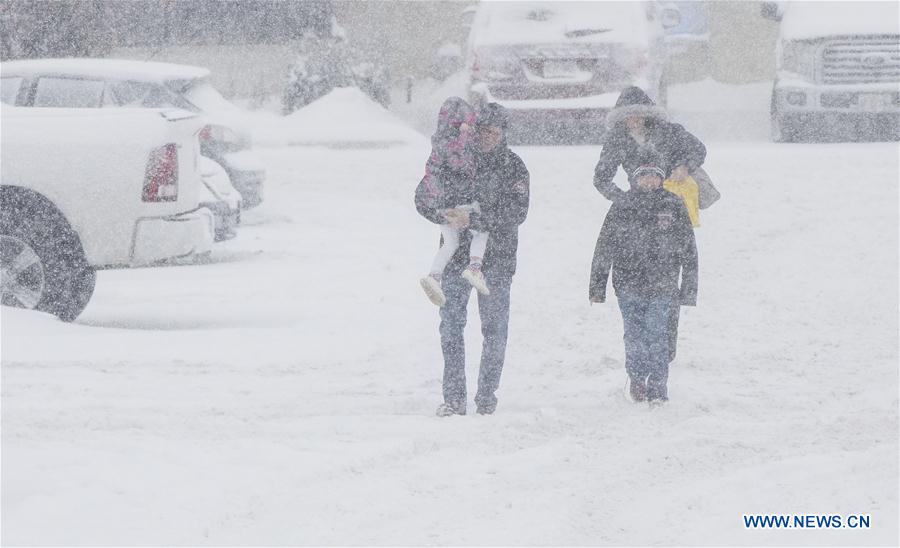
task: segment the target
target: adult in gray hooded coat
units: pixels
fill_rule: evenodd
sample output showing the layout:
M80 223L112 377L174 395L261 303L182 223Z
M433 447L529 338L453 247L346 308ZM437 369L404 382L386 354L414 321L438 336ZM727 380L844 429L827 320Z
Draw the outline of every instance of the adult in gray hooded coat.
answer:
M612 181L620 165L628 175L630 186L634 188L633 171L639 164L639 159L649 153L657 155L661 160L667 176L678 181L691 174L700 186L700 206L703 210L717 200L719 196L702 167L706 156L706 149L703 143L681 125L668 121L667 111L653 102L642 89L631 86L622 91L614 109L607 115L608 131L605 135L600 158L595 168L594 185L608 200L616 201L626 193Z

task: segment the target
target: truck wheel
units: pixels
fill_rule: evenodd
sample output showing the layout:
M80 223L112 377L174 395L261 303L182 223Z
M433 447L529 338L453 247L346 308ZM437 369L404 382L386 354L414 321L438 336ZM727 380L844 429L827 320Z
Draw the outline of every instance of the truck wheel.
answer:
M795 128L784 120L781 116L776 114L771 118L771 131L772 141L778 143L789 143L797 141L797 133Z
M776 143L788 143L797 141L797 130L793 125L785 121L783 114L779 111L776 105L776 96L773 90L770 106L771 136L771 140Z
M88 265L77 237L59 213L41 208L41 204L29 203L24 210L10 210L4 201L3 213L0 217L0 272L2 279L2 289L0 295L3 305L38 310L56 315L63 321L72 322L86 307L94 291L96 276L94 269Z

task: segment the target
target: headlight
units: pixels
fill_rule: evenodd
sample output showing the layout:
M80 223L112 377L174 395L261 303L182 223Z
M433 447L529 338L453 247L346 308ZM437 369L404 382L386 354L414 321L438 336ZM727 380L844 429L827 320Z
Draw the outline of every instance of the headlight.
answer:
M783 43L782 48L782 69L786 71L794 73L810 81L815 80L815 71L820 43L815 41L788 41Z

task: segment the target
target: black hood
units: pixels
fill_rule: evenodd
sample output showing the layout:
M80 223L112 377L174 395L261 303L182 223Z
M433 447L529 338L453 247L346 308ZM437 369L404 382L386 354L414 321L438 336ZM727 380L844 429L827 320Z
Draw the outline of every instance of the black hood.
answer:
M660 121L668 121L668 116L665 109L655 104L643 90L635 86L631 86L623 90L618 99L614 108L607 114L606 123L608 128L613 128L631 116L639 116Z

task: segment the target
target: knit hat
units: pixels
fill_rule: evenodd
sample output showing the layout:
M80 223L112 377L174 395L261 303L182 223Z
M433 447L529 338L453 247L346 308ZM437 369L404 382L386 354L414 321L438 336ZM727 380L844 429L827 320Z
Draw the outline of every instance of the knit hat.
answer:
M649 96L641 89L635 86L631 86L624 89L621 93L614 108L607 113L606 122L608 127L612 128L629 117L635 116L660 120L667 121L668 117L665 109L653 103Z
M665 174L664 170L660 167L655 165L649 164L641 165L634 169L632 173L632 178L636 179L642 175L652 174L657 175L661 179L665 180Z
M655 174L665 181L667 174L665 164L659 154L651 150L643 150L638 157L638 167L632 170L631 177L635 181L639 176L647 174Z

